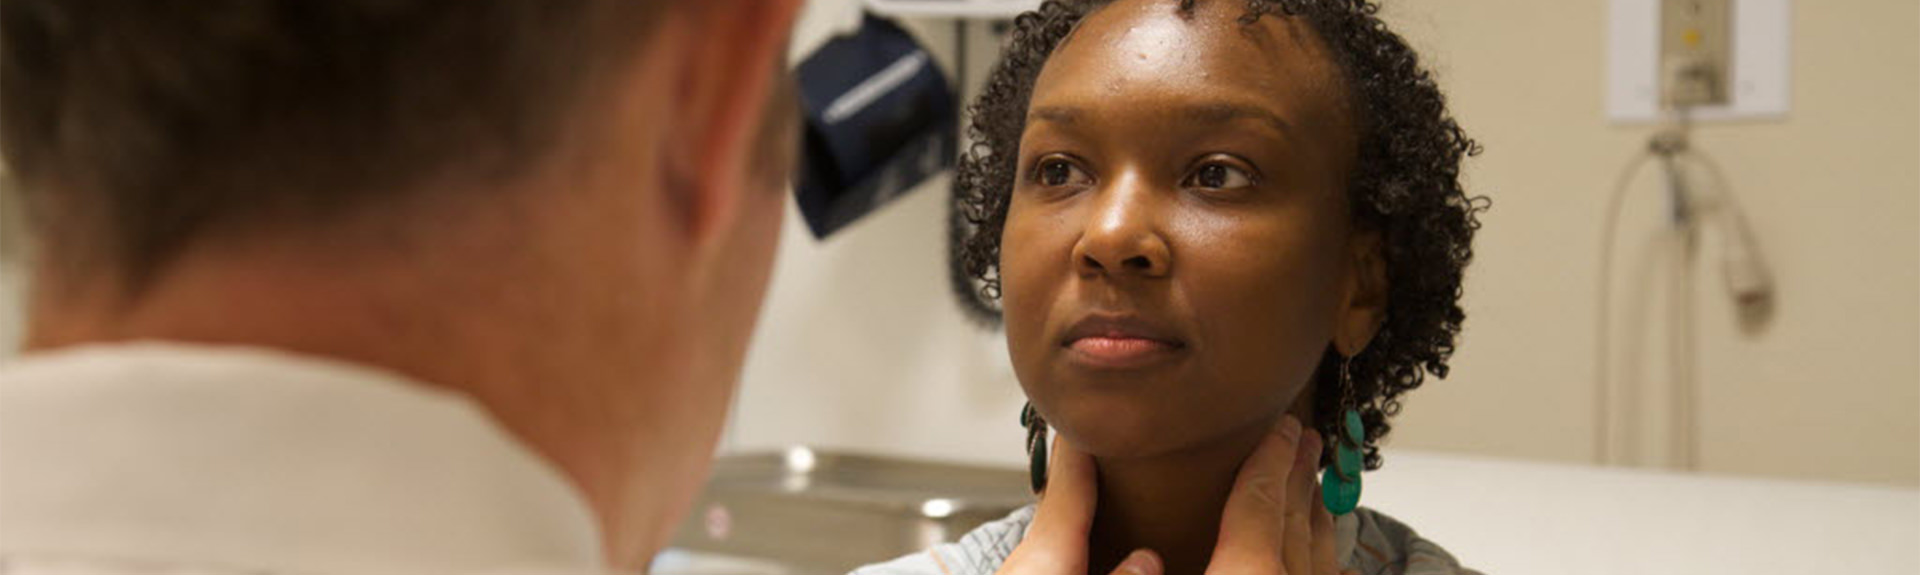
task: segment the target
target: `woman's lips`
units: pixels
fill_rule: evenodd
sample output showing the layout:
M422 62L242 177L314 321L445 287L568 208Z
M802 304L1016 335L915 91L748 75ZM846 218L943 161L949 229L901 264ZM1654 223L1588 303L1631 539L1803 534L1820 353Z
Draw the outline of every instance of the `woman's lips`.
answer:
M1177 343L1118 334L1082 337L1069 341L1066 346L1071 352L1070 357L1077 362L1089 367L1109 369L1124 369L1145 367L1174 358L1183 347Z

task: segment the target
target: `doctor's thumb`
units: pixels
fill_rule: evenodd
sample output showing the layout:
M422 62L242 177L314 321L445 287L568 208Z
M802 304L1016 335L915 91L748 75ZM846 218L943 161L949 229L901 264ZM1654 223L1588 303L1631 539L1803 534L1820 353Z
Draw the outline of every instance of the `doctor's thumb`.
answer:
M1164 564L1154 551L1142 548L1134 551L1130 554L1116 568L1111 575L1164 575Z

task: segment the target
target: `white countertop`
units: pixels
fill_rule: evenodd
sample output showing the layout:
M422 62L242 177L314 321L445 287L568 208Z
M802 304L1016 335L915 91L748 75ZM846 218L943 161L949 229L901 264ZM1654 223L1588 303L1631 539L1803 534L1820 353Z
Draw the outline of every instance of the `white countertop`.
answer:
M1453 553L1466 564L1490 574L1634 574L1773 573L1920 574L1920 490L1852 484L1804 482L1515 461L1390 450L1381 470L1366 475L1362 504L1397 517Z

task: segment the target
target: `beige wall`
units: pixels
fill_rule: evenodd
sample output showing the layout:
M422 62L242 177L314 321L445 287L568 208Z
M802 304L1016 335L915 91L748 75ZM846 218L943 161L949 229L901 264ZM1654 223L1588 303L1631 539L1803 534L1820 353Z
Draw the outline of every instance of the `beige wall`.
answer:
M1694 292L1695 369L1699 391L1699 468L1709 471L1920 484L1920 259L1920 10L1909 0L1801 1L1793 3L1792 115L1783 121L1702 126L1695 145L1723 166L1778 280L1779 299L1772 323L1756 334L1741 333L1720 283L1715 242L1702 244ZM1468 286L1469 323L1454 378L1417 394L1407 405L1396 445L1562 460L1583 460L1591 455L1595 281L1604 201L1617 173L1651 129L1609 125L1603 112L1605 2L1486 1L1401 3L1390 12L1411 38L1435 59L1460 119L1488 148L1468 172L1473 188L1494 198ZM1662 338L1673 319L1659 316L1672 301L1653 292L1674 274L1663 260L1675 252L1662 227L1663 189L1650 173L1637 180L1616 246L1616 348L1642 338L1656 340L1639 363L1616 356L1618 379L1658 405L1667 383ZM1641 422L1657 438L1665 419L1656 405Z
M22 326L24 319L22 309L26 280L24 272L20 265L21 237L19 208L7 188L12 184L3 167L0 167L0 363L6 362L13 356L20 342Z
M1920 12L1910 0L1800 1L1793 4L1792 114L1786 120L1703 126L1695 143L1724 167L1774 271L1780 293L1773 321L1753 335L1739 330L1718 276L1719 245L1708 235L1693 262L1694 377L1699 390L1697 465L1703 471L1920 485L1920 177ZM1644 143L1651 127L1610 125L1604 115L1605 1L1455 0L1389 3L1388 16L1431 59L1461 121L1488 149L1468 167L1470 187L1493 198L1467 288L1468 326L1451 378L1410 395L1392 446L1564 461L1590 461L1593 452L1594 328L1602 208L1615 174ZM826 243L815 243L793 217L729 442L737 450L804 442L906 455L1019 463L1018 394L995 341L965 325L947 297L941 274L943 180ZM1617 427L1636 431L1640 440L1617 448L1629 461L1669 466L1666 355L1674 247L1660 220L1667 201L1651 172L1636 180L1617 243L1615 290L1618 397L1633 391L1648 404L1637 415L1616 409ZM804 47L824 33L821 21L845 21L848 2L817 2L797 41ZM950 52L944 25L921 26L936 53Z

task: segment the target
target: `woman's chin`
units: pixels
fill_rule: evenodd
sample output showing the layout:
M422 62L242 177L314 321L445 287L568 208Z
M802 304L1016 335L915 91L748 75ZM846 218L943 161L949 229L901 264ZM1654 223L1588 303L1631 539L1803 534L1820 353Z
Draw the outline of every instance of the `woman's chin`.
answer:
M1079 450L1095 457L1124 459L1152 457L1181 450L1194 440L1181 432L1171 432L1167 427L1130 418L1110 416L1102 417L1097 415L1084 421L1073 418L1052 423L1059 434Z
M1195 450L1205 451L1211 444L1242 444L1246 434L1260 435L1278 413L1279 409L1245 413L1188 413L1161 405L1148 406L1129 402L1100 405L1096 402L1086 401L1058 411L1047 420L1061 437L1081 451L1098 458L1127 459L1160 457Z
M1097 459L1108 460L1118 460L1150 458L1179 450L1180 446L1162 446L1133 441L1095 437L1088 439L1072 439L1072 436L1062 432L1080 450Z

